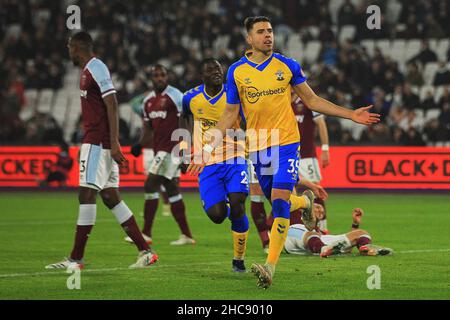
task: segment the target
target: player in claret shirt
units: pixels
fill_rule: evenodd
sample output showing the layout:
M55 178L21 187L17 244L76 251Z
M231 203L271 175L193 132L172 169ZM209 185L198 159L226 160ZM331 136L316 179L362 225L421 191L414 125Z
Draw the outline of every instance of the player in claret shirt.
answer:
M93 55L93 40L89 34L83 31L76 34L69 39L68 47L70 57L74 64L82 68L80 79L82 117L85 133L80 151L79 164L79 213L76 231L74 247L69 257L60 262L46 266L46 269L80 269L84 268L83 257L88 237L95 223L96 217L96 197L99 192L104 203L113 213L123 229L134 242L139 250L138 261L129 268L141 268L149 266L158 260L158 256L152 253L148 245L141 234L132 213L120 196L118 191L119 183L119 165L125 161L119 141L119 133L118 106L115 91L107 65Z
M329 164L329 150L327 126L325 120L325 116L309 109L295 93L292 94L292 105L294 113L296 117L301 138L300 160L299 167L299 174L301 178L304 178L319 185L322 178L316 152L315 138L316 128L317 126L322 146L321 160L323 168ZM320 221L317 222L322 232L328 233L326 215L326 209L324 200L316 197L315 203L321 204L325 211Z
M178 142L172 140L172 133L179 128L179 119L182 107L183 94L179 90L168 84L168 71L163 65L156 65L152 68L151 77L154 88L145 98L143 112L144 123L142 135L138 144L134 145L132 149L132 154L137 157L141 154L142 146L146 146L152 138L152 148L155 154L153 159L149 166L147 178L144 186L145 192L144 219L143 235L148 242L152 242L152 227L159 202L159 192L162 184L168 196L172 214L176 221L181 231L179 239L171 242L172 245L180 245L195 244L186 218L185 205L176 180L180 175L180 169L181 159L172 156L172 152ZM126 242L132 242L131 238L126 238Z

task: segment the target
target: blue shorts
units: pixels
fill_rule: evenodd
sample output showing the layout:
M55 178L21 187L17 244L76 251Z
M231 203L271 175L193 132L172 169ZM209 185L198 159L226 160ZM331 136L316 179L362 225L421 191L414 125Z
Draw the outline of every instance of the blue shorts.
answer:
M242 159L243 164L232 164L223 162L206 166L200 174L199 177L199 187L203 208L206 211L214 205L223 201L228 201L228 194L233 193L243 193L248 194L249 190L247 165L246 161Z
M278 146L274 146L267 149L251 153L250 158L253 163L260 185L267 199L271 199L271 192L273 188L292 191L298 180L298 171L300 156L300 143L294 143L288 145Z

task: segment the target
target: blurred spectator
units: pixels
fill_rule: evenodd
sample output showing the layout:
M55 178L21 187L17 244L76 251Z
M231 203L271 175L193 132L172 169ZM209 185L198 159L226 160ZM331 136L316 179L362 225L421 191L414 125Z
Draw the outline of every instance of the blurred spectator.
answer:
M404 145L407 146L425 146L425 143L421 136L420 132L415 129L411 127L406 132L406 134L404 140Z
M441 97L440 98L438 103L438 107L442 110L444 110L445 104L449 104L450 102L450 87L448 86L446 87L445 87L444 91Z
M430 62L435 62L437 61L437 57L436 53L429 48L429 45L428 40L422 40L421 45L421 51L415 56L408 61L411 62L418 62L424 65Z
M413 93L411 86L409 83L405 83L403 89L403 98L402 96L404 106L408 109L410 110L415 109L420 107L420 101L419 96Z
M422 74L419 70L417 64L413 62L412 62L407 65L407 72L405 77L405 81L414 86L422 86L424 83L423 79Z
M60 146L60 151L57 157L57 161L49 168L46 174L46 178L43 180L38 180L38 184L42 187L53 186L59 186L57 187L65 186L68 178L68 175L73 165L73 159L70 157L68 145L63 142Z
M337 8L328 0L308 1L283 1L281 5L259 0L239 1L217 0L213 2L205 0L193 1L132 1L74 0L83 9L82 26L95 37L95 54L105 61L111 71L119 103L125 103L147 90L145 67L157 63L162 63L172 70L169 74L170 83L184 91L201 83L197 68L199 61L208 56L218 57L226 69L240 57L247 47L242 26L243 19L248 15L269 15L272 19L276 34L284 36L276 38L276 46L284 52L297 31L305 49L307 41L316 40L322 42L317 64L308 59L300 62L308 74L310 84L316 92L344 106L354 108L373 103L374 109L382 113L384 123L367 134L366 143L386 141L386 134L401 136L395 126L401 122L406 123L412 115L405 110L444 108L449 101L448 87L436 106L429 92L421 102L416 87L424 85L423 69L426 63L437 61L437 55L428 45L427 38L449 37L449 4L447 0L424 1L382 0L369 3L381 6L382 30L368 30L366 25L368 1L343 0ZM61 129L50 115L36 115L30 119L20 119L19 114L31 114L34 109L20 110L26 105L24 89L61 89L64 83L68 62L66 42L70 34L65 25L67 2L39 0L27 1L0 0L0 97L0 139L8 143L50 143L62 138ZM361 44L363 39L385 39L423 39L421 51L410 59L406 72L403 68L405 61L394 61L377 47L372 52ZM359 136L341 128L338 120L334 125L337 143L358 143ZM347 41L336 43L343 25L355 25L357 44ZM448 85L450 74L443 61L432 81L434 85ZM128 118L120 122L123 142L130 137ZM82 130L79 126L70 139L75 143L80 141ZM420 140L408 138L409 143ZM441 119L447 119L444 111Z
M345 1L339 9L338 14L338 23L339 27L341 27L345 25L355 25L356 23L356 11L355 7L352 3L351 0L345 0Z
M421 103L421 109L425 111L431 109L437 108L437 104L435 102L433 91L430 90L426 92L426 94L425 98Z
M438 63L439 68L436 73L435 76L433 83L434 86L447 85L449 85L450 83L450 71L447 67L445 62L442 61Z

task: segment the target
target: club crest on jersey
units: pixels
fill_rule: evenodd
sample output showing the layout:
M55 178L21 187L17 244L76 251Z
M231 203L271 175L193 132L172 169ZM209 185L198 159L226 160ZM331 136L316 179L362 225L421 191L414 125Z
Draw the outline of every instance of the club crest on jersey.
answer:
M280 70L279 70L274 74L277 76L277 79L275 80L282 81L284 80L284 72Z
M84 98L87 98L87 90L80 90L80 96Z
M249 78L245 78L244 80L245 84L248 84L246 85L251 84L251 79Z
M199 115L202 115L203 113L203 109L198 109L198 111L197 111Z

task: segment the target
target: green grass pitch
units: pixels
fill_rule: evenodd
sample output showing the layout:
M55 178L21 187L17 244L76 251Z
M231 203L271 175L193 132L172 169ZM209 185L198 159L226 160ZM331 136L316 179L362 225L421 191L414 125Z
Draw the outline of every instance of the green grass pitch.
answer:
M253 299L450 299L450 197L446 195L332 193L327 204L329 212L328 224L332 233L344 233L351 227L351 208L360 206L366 211L361 227L370 231L375 243L393 248L396 252L390 257L362 257L355 254L324 259L314 256L302 257L282 254L273 285L268 291L257 288L255 278L251 273L235 274L231 272L232 244L229 221L215 226L203 213L197 192L184 194L190 226L197 241L196 246L172 247L169 242L179 237L179 231L172 217L163 217L160 208L154 224L153 247L161 257L155 266L144 270L128 270L127 266L135 262L137 252L135 247L124 242L124 235L111 213L98 201L97 223L89 240L85 258L87 267L81 273L81 290L68 290L66 284L69 275L61 271L46 271L43 266L59 260L70 252L78 210L76 192L5 192L0 195L0 299ZM248 270L252 262L263 262L265 258L252 220L246 258ZM123 192L123 197L142 225L143 196L139 193ZM377 265L381 270L381 290L368 290L366 283L368 278L367 267Z

